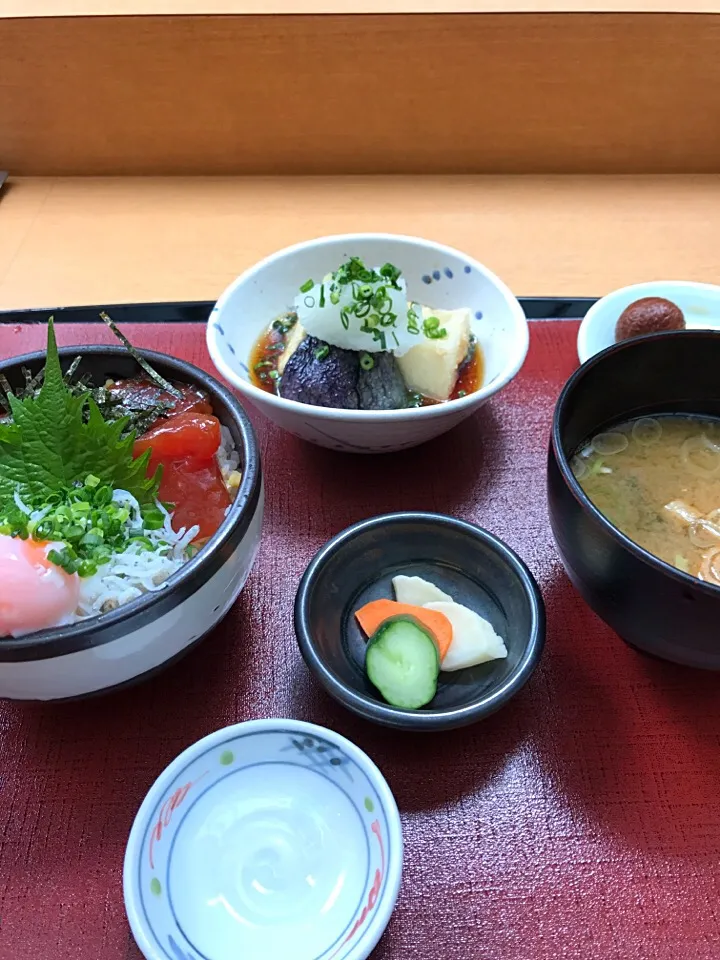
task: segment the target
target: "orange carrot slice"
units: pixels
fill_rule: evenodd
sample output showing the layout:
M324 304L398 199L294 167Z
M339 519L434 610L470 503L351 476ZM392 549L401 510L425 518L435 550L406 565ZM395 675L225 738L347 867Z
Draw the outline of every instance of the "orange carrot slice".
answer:
M450 621L444 614L437 611L428 610L420 606L399 603L388 599L380 599L366 604L355 613L356 618L364 633L369 637L373 636L382 624L391 617L402 616L410 616L414 618L430 632L437 645L441 662L450 647L452 640L452 626Z

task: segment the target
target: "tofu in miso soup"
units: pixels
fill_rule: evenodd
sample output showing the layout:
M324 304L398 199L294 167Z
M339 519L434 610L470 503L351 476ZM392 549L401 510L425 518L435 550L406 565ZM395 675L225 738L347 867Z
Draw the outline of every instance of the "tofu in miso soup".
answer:
M582 489L598 510L625 535L650 553L683 571L708 582L720 585L720 419L671 414L628 420L596 435L583 444L571 460L573 472Z

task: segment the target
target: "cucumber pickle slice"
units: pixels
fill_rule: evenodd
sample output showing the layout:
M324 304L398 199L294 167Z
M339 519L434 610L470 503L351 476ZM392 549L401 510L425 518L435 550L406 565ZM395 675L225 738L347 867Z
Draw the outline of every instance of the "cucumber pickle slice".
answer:
M404 709L417 709L429 703L436 694L440 663L437 645L431 634L413 618L408 616L400 616L386 620L373 636L367 647L365 664L368 677L389 704Z

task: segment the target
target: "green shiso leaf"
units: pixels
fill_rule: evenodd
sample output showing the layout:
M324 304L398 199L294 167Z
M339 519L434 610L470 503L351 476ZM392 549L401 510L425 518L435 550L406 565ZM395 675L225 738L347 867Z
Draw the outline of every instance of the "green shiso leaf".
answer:
M10 394L8 400L12 422L0 423L0 509L8 509L17 493L27 505L42 505L50 495L67 490L92 474L114 489L127 490L142 503L154 501L160 481L160 471L148 479L147 474L150 450L137 459L133 458L134 433L121 437L128 420L105 421L96 403L88 394L73 395L64 381L51 317L48 323L47 356L43 384L37 396L20 399Z

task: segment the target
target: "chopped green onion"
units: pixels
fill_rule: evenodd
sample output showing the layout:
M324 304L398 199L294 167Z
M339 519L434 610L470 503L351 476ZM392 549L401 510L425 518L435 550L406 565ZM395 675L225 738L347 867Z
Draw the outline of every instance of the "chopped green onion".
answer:
M79 543L84 546L98 546L102 544L104 538L102 532L96 529L85 534Z
M144 511L142 515L143 525L147 530L154 530L161 529L164 525L164 521L165 519L161 511L155 508L151 508Z
M297 322L297 316L294 314L289 314L284 317L280 317L275 319L272 324L273 329L283 334L287 334Z
M340 298L340 294L335 291L331 291L330 296L330 300L333 305L338 305Z
M374 299L375 305L380 313L388 313L392 307L392 300L386 294L385 287L380 287Z
M306 282L301 285L299 289L301 293L306 293L310 291L314 286L314 282L312 279L308 279Z
M34 531L35 539L40 540L46 540L50 539L53 533L53 523L49 520L41 520L36 526Z
M462 398L466 396L467 394L468 393L464 390L459 390L457 394L457 398Z
M352 257L335 272L334 277L336 282L341 285L346 285L355 282L369 283L376 282L380 279L380 275L373 270L366 268L362 260L358 257Z
M268 374L269 378L274 381L278 380L280 376L279 372L276 370L272 370L268 372Z
M261 369L266 368L272 367L272 362L268 360L262 360L255 364L253 368L256 372L260 371Z
M153 544L151 540L147 537L141 536L135 536L130 539L128 543L138 543L150 550L154 549L153 548Z
M394 265L386 262L380 269L380 273L384 278L388 279L395 288L400 288L397 282L401 274L401 270Z
M320 288L319 307L324 309L325 303L324 284L321 284Z
M91 474L86 477L85 482L85 486L88 488L93 489L99 486L101 482L101 478Z
M423 331L426 337L430 339L442 339L447 337L447 329L440 327L440 322L437 317L431 316L423 321Z
M60 567L68 573L73 574L78 571L79 563L68 546L59 551L54 548L48 551L47 558L51 562Z
M314 354L316 359L320 360L324 360L328 356L330 352L329 346L323 345L315 350Z
M375 364L373 357L367 353L361 354L359 362L362 369L366 371L372 370Z
M97 489L94 494L93 501L95 505L109 505L112 501L113 492L111 486L102 486Z

